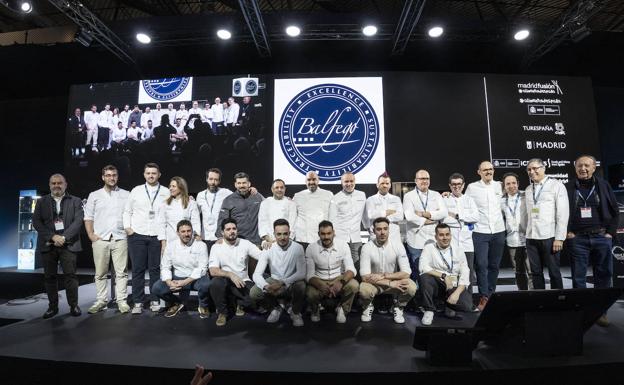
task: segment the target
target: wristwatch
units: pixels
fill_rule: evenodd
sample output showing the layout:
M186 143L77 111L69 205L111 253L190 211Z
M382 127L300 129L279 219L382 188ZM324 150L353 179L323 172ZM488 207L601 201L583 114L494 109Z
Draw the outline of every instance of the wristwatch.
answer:
M444 281L447 275L445 274L447 273L442 273L441 276L441 280Z
M342 285L343 286L345 286L347 282L345 279L341 279L340 282Z

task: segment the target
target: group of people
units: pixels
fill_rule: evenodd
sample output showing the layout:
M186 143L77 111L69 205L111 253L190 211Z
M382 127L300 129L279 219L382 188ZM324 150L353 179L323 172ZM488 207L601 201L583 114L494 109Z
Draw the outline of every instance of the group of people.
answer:
M244 97L240 106L233 97L228 98L226 103L221 103L221 98L217 97L212 105L207 101L202 105L197 101L192 101L192 107L187 109L184 103L180 103L177 110L171 102L163 109L161 103L157 103L155 107L134 105L132 109L127 103L121 110L117 107L112 108L110 103L105 104L103 110L98 112L98 107L94 104L83 115L80 108L74 108L74 115L68 119L68 128L71 135L71 155L76 158L84 155L89 148L93 153L111 149L116 150L130 151L140 143L152 140L160 134L166 136L169 140L171 149L175 151L180 149L188 139L188 131L195 129L195 124L200 122L208 126L214 135L223 135L235 127L246 125L253 116L254 106L251 102L251 97Z
M531 182L524 192L519 191L519 175L507 172L500 182L494 180L494 166L486 160L478 165L479 180L469 184L464 193L465 178L456 172L449 177L450 192L440 193L429 189L430 175L425 169L415 172L416 188L400 198L390 193L391 179L387 172L379 176L376 195L368 197L356 188L355 175L346 172L341 178L342 190L335 194L319 186L319 177L313 170L305 175L306 188L288 199L284 181L277 179L271 184L272 197L264 198L251 184L250 176L243 172L234 175L234 192L221 186L221 170L213 168L206 172L207 188L191 197L185 179L173 176L167 188L159 183L160 169L155 162L144 166L145 183L127 191L118 187L117 168L109 165L102 169L103 188L90 193L83 211L81 200L66 193L67 182L60 173L50 177L50 193L37 202L33 222L39 235L37 248L42 252L49 303L44 319L58 314L57 267L59 260L65 275L65 284L71 315L81 315L77 300L76 253L81 250L79 234L83 221L93 249L97 295L88 313L96 313L108 308L107 275L112 260L116 281L116 302L121 313L141 314L146 303L154 313L161 310L161 299L167 304L165 316L172 317L185 307L191 290L198 291L198 315L205 319L215 312L218 326L226 325L230 312L240 316L250 309L269 311L267 322L275 323L286 311L295 326L302 326L306 302L313 322L321 321L321 309L335 309L335 321L344 324L356 298L362 306L361 322L370 322L375 311L375 298L383 294L392 300L391 311L395 322L404 323L404 309L411 300L423 309L422 324L431 325L436 310L453 319L460 312L483 310L495 289L502 257L506 249L514 265L517 285L521 290L546 288L543 269L547 266L551 289L563 289L560 267L561 248L569 249L574 287L585 288L588 265L593 267L594 287L612 286L611 242L616 230L618 207L611 186L595 174L597 160L585 154L575 161L576 177L567 189L562 183L546 175L546 167L540 159L531 159L526 167ZM132 307L127 303L128 255L132 264ZM370 240L362 246L361 226L370 232ZM149 273L149 295L145 293L145 271ZM478 300L473 303L472 286L478 287ZM605 327L609 323L605 315L597 322ZM399 223L406 224L403 244Z

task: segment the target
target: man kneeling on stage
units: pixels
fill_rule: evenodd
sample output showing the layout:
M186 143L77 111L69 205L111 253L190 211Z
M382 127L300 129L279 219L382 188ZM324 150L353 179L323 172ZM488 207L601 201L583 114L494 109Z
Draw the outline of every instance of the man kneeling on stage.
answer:
M206 243L194 240L192 224L189 220L180 220L177 225L177 233L180 241L168 243L161 260L161 279L155 283L152 289L154 295L166 301L170 306L165 313L165 317L172 317L178 314L184 307L184 301L189 295L191 290L197 291L199 302L198 312L201 318L209 317L208 305L210 300L209 293L210 278L207 276L208 254ZM176 297L175 293L181 294Z
M290 239L290 229L289 222L285 219L277 219L273 224L274 234L276 241L269 249L262 252L252 278L256 285L250 290L250 298L256 303L263 301L272 309L267 319L268 323L275 323L279 321L283 309L279 301L292 301L292 307L289 312L294 326L298 327L304 325L301 313L305 296L305 289L306 267L303 247ZM265 280L263 273L268 265L270 270L270 277Z
M241 316L245 315L244 307L251 305L249 291L254 286L248 274L248 267L249 257L259 260L261 250L255 245L246 239L238 238L236 220L232 218L225 218L220 225L223 233L223 242L218 242L212 247L209 260L209 268L210 274L213 278L210 287L210 294L215 304L218 315L216 326L224 326L227 321L227 303L228 295L233 296L237 302L236 315Z
M436 300L441 299L446 301L445 315L450 318L457 318L455 311L472 311L472 296L466 289L470 282L470 272L464 252L450 243L452 238L449 226L445 224L438 224L435 229L435 238L436 242L425 245L418 265L421 272L421 290L423 294L423 303L425 310L422 320L422 325L431 325L436 307Z
M375 237L362 247L360 258L360 273L362 280L359 291L363 309L361 317L362 322L370 322L374 311L373 300L377 294L390 294L396 297L393 312L394 321L401 324L405 322L403 311L404 307L415 294L417 287L415 282L410 279L411 270L404 246L400 243L392 242L389 238L389 220L385 217L378 217L373 222L373 230Z
M358 291L359 285L355 279L356 271L347 242L334 240L335 233L331 222L324 220L319 223L319 241L310 244L306 250L307 299L312 311L311 322L320 322L320 308L321 300L328 298L337 300L336 313L336 323L346 323L346 315L350 312L354 297Z

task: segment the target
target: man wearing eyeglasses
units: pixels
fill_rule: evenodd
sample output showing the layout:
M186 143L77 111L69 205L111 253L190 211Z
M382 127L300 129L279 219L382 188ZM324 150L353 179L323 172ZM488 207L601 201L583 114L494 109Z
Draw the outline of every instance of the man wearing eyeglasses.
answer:
M545 165L541 159L535 158L529 161L527 167L528 175L531 181L525 192L528 218L526 233L526 246L530 269L531 280L535 289L545 289L545 282L543 272L543 266L548 267L551 289L563 289L563 283L560 268L560 253L566 236L569 214L569 207L567 191L564 185L556 179L550 177L545 174Z

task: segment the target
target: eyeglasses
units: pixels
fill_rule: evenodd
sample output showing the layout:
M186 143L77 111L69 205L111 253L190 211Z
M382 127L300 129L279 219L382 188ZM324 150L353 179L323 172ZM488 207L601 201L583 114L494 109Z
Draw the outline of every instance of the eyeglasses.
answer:
M461 182L459 183L450 183L450 186L453 187L458 187L463 185L465 183Z
M416 180L430 180L430 178L426 177L422 177L424 178L416 178Z
M540 169L544 167L545 166L538 166L534 167L527 167L527 172L529 172L534 171L534 172L539 170Z

